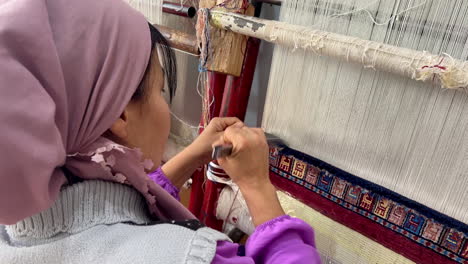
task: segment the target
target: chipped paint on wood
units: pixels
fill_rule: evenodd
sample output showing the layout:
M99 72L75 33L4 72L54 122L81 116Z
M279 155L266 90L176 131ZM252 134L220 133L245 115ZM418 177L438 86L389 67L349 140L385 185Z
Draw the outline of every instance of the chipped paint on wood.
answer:
M224 25L216 24L216 20L213 20L212 14L214 11L229 12L233 12L236 10L241 10L238 12L245 12L246 15L254 15L254 9L252 5L249 5L246 10L243 10L244 0L230 0L226 6L215 6L218 4L223 3L223 0L200 0L200 8L209 8L211 11L209 17L211 24L210 31L210 41L208 55L205 66L208 70L235 76L240 76L244 59L244 53L248 38L243 35L235 33L231 30L232 25Z

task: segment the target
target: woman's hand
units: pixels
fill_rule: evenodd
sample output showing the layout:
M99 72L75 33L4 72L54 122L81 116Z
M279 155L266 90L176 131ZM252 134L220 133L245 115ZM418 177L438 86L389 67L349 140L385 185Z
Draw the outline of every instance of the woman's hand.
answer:
M260 225L270 220L285 214L280 204L276 194L276 190L269 179L268 146L264 133L262 129L245 127L231 126L226 129L221 140L215 143L220 144L232 144L233 148L231 155L223 158L217 159L220 165L230 177L239 187L246 201L255 226Z
M222 137L222 140L217 142L219 144L232 144L233 147L231 155L218 160L219 163L232 180L242 189L255 189L270 182L269 177L268 150L268 145L263 130L259 128L253 128L233 126L227 128Z
M208 163L213 159L211 158L212 152L212 146L215 141L219 140L226 128L233 126L234 127L243 127L244 125L242 121L235 117L228 117L226 118L216 118L212 119L208 126L204 130L195 140L188 148L194 155L198 157L199 165L203 165Z
M230 126L239 127L245 126L238 118L214 118L199 137L189 146L162 166L162 170L168 178L177 188L181 188L184 183L189 179L194 171L199 167L210 162L211 160L212 148L212 144L222 136L224 130Z

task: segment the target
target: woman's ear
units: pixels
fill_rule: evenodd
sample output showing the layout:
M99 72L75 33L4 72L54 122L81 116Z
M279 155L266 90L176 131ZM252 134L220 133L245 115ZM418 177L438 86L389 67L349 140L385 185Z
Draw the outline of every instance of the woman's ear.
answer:
M123 113L121 115L112 125L110 129L110 132L121 141L125 142L126 140L127 142L129 125L128 118L129 112L128 114L128 109L125 109Z

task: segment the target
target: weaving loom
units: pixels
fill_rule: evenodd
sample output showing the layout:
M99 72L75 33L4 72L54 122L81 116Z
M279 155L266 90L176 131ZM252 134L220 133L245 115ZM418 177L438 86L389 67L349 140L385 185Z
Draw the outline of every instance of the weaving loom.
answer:
M198 83L203 105L201 128L214 116L236 116L244 118L258 52L259 39L277 44L273 56L262 127L285 140L291 148L270 151L271 179L278 188L281 202L287 212L309 222L315 229L318 248L325 263L468 263L468 117L468 61L468 2L463 0L397 0L393 1L337 0L293 0L256 2L282 2L280 22L257 19L245 1L221 1L186 1L200 8L196 27L201 54L199 63L182 54L178 55L180 69L179 90L188 93ZM209 226L220 229L235 226L248 233L253 231L246 206L234 185L229 183L220 195L223 184L206 181L202 169L194 178L190 209ZM174 16L164 21L153 21L154 12L162 12L162 1L132 1L133 6L144 13L152 21L195 35L195 22ZM173 134L175 145L188 144L198 128L175 120ZM228 51L222 51L224 29L241 34L229 35L235 45Z

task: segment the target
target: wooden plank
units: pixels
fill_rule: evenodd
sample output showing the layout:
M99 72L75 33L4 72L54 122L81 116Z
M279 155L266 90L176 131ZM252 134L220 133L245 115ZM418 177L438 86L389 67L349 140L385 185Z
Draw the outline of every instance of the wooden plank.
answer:
M216 28L210 25L210 42L206 67L209 70L238 77L241 73L248 37L229 31ZM234 12L251 16L253 16L255 10L253 6L249 4L245 6L244 0L233 0L229 1L221 0L200 0L199 5L200 8L209 8L212 10L218 10L228 12ZM222 3L226 1L226 5Z

